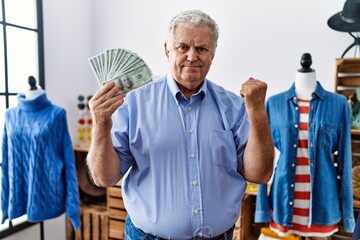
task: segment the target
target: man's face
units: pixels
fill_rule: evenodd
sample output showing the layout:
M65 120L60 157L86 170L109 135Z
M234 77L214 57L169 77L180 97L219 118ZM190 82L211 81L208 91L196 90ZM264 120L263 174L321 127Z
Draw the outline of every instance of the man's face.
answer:
M188 92L192 94L198 91L211 66L215 51L211 29L208 27L198 27L185 23L180 23L174 30L174 34L165 45L165 52L169 62L172 75L178 84L183 93Z

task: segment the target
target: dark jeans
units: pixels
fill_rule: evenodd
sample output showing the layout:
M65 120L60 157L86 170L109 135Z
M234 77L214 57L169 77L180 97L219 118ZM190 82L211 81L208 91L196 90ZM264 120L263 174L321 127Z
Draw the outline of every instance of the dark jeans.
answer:
M126 217L125 234L125 239L123 240L165 240L165 239L149 234L145 233L141 230L135 227L131 221L130 217L128 216ZM190 239L193 240L232 240L234 226L225 233L219 236L210 238L198 237L194 237Z
M354 232L352 236L352 240L360 240L360 213L357 218L356 226Z

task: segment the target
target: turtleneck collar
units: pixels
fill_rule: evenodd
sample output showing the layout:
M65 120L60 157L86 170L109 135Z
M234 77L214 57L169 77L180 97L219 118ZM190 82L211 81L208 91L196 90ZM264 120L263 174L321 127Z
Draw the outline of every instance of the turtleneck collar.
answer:
M19 94L17 95L18 101L18 105L22 110L27 111L38 111L44 109L52 104L51 103L49 100L48 100L45 92L42 93L34 98L30 99L26 99L25 94Z

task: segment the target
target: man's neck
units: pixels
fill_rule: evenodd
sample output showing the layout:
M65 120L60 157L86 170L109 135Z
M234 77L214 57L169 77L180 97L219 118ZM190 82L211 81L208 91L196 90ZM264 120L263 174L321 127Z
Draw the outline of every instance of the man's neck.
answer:
M176 82L180 90L185 97L189 100L190 100L191 96L194 94L198 93L203 83L203 81L200 85L193 89L188 88L184 86L183 86L177 82Z

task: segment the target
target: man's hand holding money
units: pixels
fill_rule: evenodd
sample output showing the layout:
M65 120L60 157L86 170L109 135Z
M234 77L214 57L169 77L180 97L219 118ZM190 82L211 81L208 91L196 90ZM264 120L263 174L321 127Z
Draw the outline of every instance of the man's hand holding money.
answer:
M119 106L121 106L124 101L124 94L117 94L121 89L123 85L116 85L115 82L109 82L104 85L101 89L96 92L89 102L89 105L93 120L93 127L96 132L97 127L101 125L102 130L109 133L112 127L112 123L111 116Z
M112 49L107 49L103 52L99 54L88 59L89 63L98 82L101 87L109 82L114 82L118 85L123 85L119 93L125 94L148 83L152 81L152 74L150 69L141 57L137 54L129 50L120 48L116 48Z

